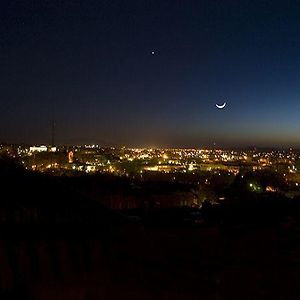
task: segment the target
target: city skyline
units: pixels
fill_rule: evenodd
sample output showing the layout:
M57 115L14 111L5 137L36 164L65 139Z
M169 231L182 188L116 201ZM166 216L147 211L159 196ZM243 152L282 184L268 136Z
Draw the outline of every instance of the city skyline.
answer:
M280 1L201 1L134 1L127 3L120 1L65 1L48 1L39 3L0 3L0 12L2 28L0 34L0 54L2 61L0 76L1 87L0 142L14 143L51 144L51 123L54 115L56 125L55 140L57 144L77 144L94 143L106 146L153 147L242 147L250 146L300 148L300 100L299 76L300 24L298 13L300 4ZM219 110L214 104L227 102L226 108Z

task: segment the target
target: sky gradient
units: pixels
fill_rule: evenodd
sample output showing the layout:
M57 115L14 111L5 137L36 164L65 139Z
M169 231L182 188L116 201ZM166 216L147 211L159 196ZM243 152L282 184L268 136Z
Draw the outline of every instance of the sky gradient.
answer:
M36 1L3 1L0 5L0 105L0 142L51 143L51 122L54 117L56 125L56 142L62 144L97 143L104 145L192 147L212 146L249 146L300 147L300 3L296 1L194 1L182 0L146 1L142 0L120 1L109 0L105 1ZM226 101L228 106L219 111L214 105Z

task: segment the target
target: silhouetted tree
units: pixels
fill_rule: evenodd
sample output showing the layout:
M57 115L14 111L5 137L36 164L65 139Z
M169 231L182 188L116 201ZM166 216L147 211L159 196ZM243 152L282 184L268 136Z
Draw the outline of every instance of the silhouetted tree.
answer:
M203 203L206 201L212 204L217 202L217 198L213 190L206 186L202 185L199 185L192 189L191 188L191 192L194 198L196 204L200 207L202 207Z

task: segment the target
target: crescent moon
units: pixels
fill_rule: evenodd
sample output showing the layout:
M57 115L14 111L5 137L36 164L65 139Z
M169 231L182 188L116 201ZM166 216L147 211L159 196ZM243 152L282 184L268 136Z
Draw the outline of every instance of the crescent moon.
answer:
M226 102L225 101L222 105L216 104L216 106L218 109L222 109L226 106Z

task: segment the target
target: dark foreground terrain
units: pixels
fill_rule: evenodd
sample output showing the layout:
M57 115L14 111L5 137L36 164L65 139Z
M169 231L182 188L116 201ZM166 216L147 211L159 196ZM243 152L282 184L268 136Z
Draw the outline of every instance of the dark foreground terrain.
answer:
M199 218L194 222L177 222L172 216L175 210L162 213L149 213L140 218L127 218L123 214L112 212L101 205L75 193L72 188L63 184L57 179L34 174L28 174L23 170L9 166L2 166L1 172L0 281L0 299L70 299L74 300L113 299L299 299L300 291L300 253L299 206L297 200L273 199L227 204L207 208L202 210Z
M0 245L1 283L1 299L206 299L299 299L300 255L300 237L281 234L273 227L259 228L233 227L224 229L217 227L204 228L146 229L142 231L131 230L114 239L107 240L96 230L88 233L78 228L70 228L64 232L60 230L48 232L41 228L34 237L31 228L15 228L19 232L10 231L10 236L2 236Z

